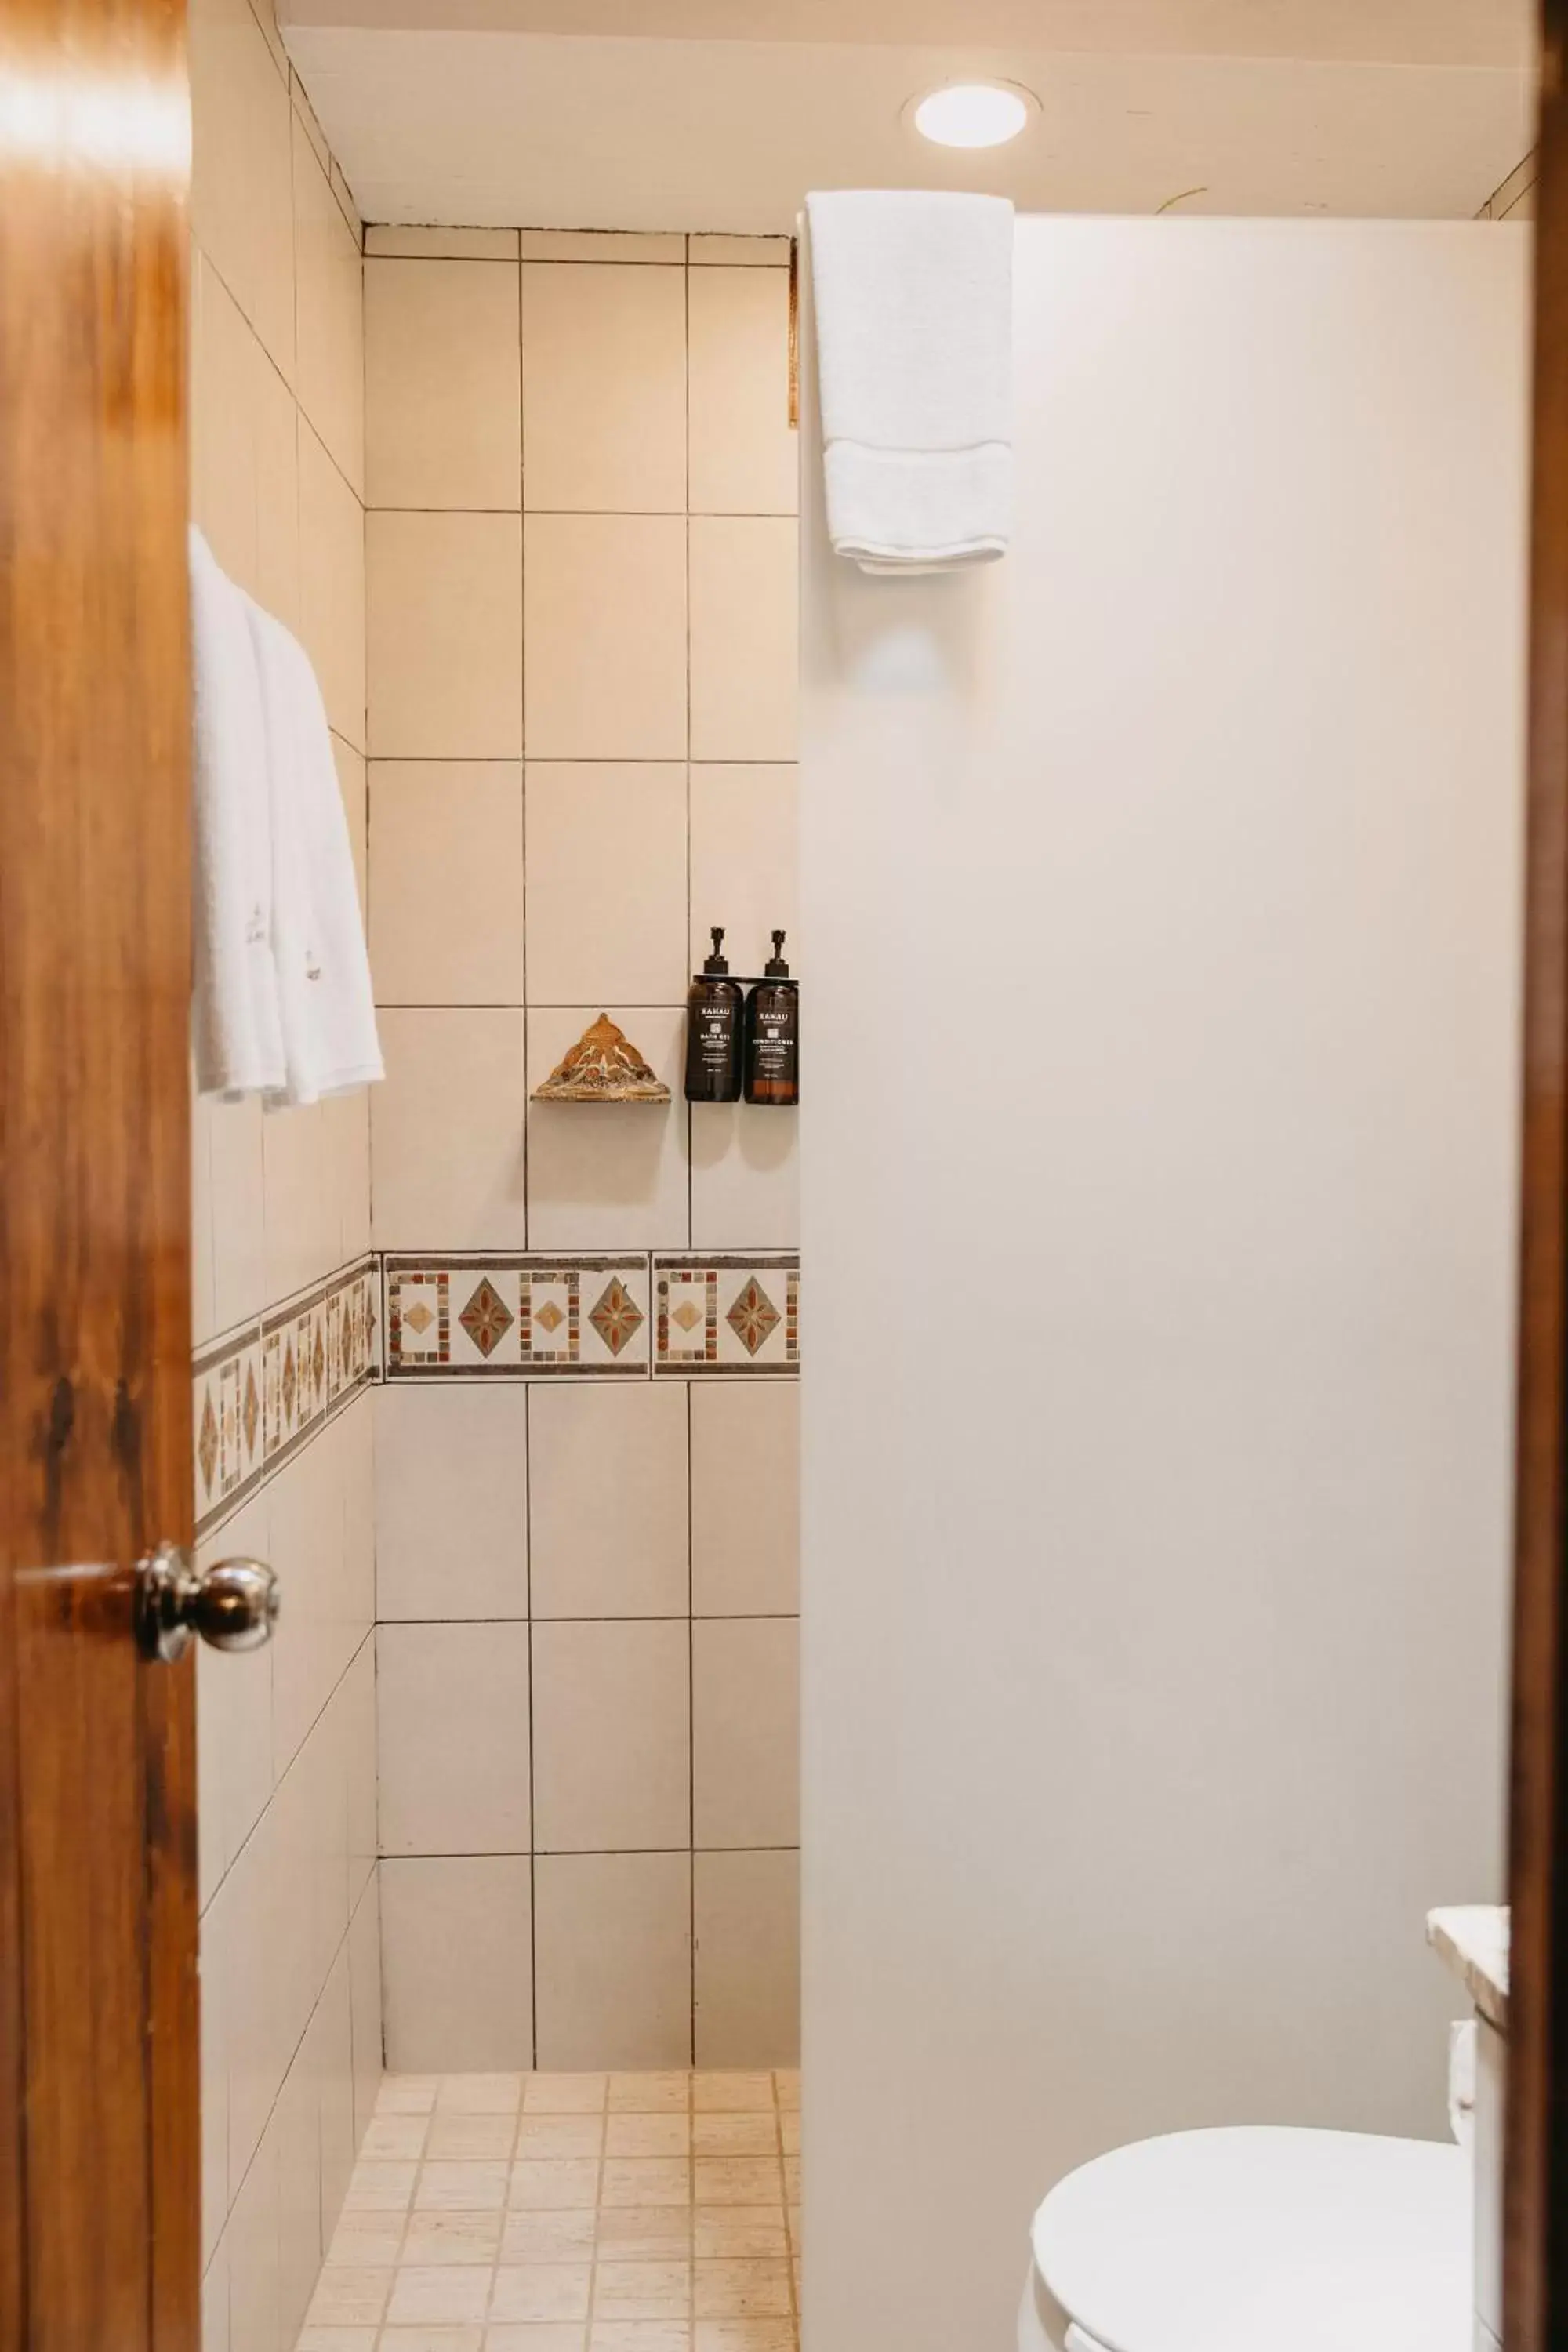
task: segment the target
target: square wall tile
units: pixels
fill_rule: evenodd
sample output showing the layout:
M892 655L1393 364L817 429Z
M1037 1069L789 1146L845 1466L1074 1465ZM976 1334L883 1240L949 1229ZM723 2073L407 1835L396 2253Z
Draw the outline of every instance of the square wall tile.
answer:
M740 2069L796 2065L799 2061L800 1960L799 1855L783 1852L699 1853L694 1860L696 2064L704 2068Z
M526 2070L532 2063L530 1862L525 1855L383 1861L380 1874L386 2064L394 2074Z
M791 1847L799 1841L799 1722L798 1622L788 1619L699 1620L692 1628L694 1843L699 1848Z
M795 758L798 691L797 531L793 519L693 517L690 525L690 632L691 756L695 761L781 762Z
M689 239L689 258L693 267L770 267L788 269L792 239L788 235L734 235L710 232L692 234Z
M522 268L522 356L525 505L531 510L684 513L686 503L687 323L685 270L679 267L525 262Z
M355 2145L361 2144L374 2108L382 2080L384 2032L382 1986L380 1899L381 1867L373 1872L352 1919L348 1937Z
M528 1193L531 1247L645 1247L689 1231L686 1107L682 1098L685 1011L600 1003L531 1011L527 1015L529 1089L543 1080L601 1011L606 1011L671 1091L671 1103L592 1105L529 1101Z
M409 226L366 226L364 237L365 250L368 256L418 257L445 257L515 263L519 250L519 234L517 229Z
M226 572L291 627L299 628L300 602L298 413L293 394L200 248L193 254L191 404L192 514Z
M795 514L798 504L799 434L789 424L789 279L787 268L711 267L690 277L689 505L694 514Z
M531 1005L577 1005L593 999L626 1004L669 1004L683 1001L689 975L687 959L687 772L684 765L553 764L533 761L527 769L526 816L528 996Z
M374 756L398 759L518 759L521 752L521 546L519 518L507 514L373 511L365 517L370 751Z
M287 88L247 0L195 0L189 13L192 136L191 217L194 239L211 257L280 371L293 380L295 317L291 179L291 112Z
M683 760L687 753L687 523L681 516L529 514L524 524L524 655L529 756L547 760ZM749 756L743 751L710 756Z
M693 1613L700 1616L793 1615L799 1608L799 1389L794 1382L716 1381L690 1386L691 1549Z
M293 184L298 350L297 384L300 404L331 457L362 500L364 493L364 397L363 310L361 249L331 189L328 173L318 160L302 119L296 110L293 124Z
M689 1839L689 1690L688 1627L684 1621L536 1623L532 1633L536 1847L542 1852L608 1852L685 1848Z
M263 1113L261 1124L267 1297L275 1302L325 1277L342 1260L342 1197L332 1159L334 1103L329 1100L311 1105L283 1108Z
M533 1567L533 1611L536 1618L686 1616L689 1601L687 1400L683 1390L645 1382L579 1388L536 1386L530 1391L530 1538Z
M518 272L480 259L370 259L365 266L365 422L367 503L379 508L517 509L521 493Z
M797 973L798 773L792 764L694 764L689 771L690 874L690 954L695 971L707 951L710 927L720 921L728 927L727 950L736 970L759 973L772 950L771 932L777 927L786 930L785 958Z
M689 2064L691 2043L691 1864L689 1853L542 1855L535 1866L535 1941L538 2017L538 2063L542 2068L671 2069Z
M691 1109L691 1202L693 1247L732 1250L749 1246L784 1248L799 1246L798 1111L793 1108L738 1105L692 1105Z
M450 1391L421 1384L382 1387L375 1394L375 1498L377 1616L383 1621L525 1618L528 1612L528 1466L526 1392L520 1388L487 1389L468 1383Z
M192 1347L199 1348L221 1329L215 1307L213 1191L209 1129L216 1105L195 1092L194 1066L191 1081L190 1155L190 1316Z
M275 1777L272 1736L272 1647L226 1657L203 1644L197 1660L197 1706L201 1780L198 1806L199 1846L212 1867L211 1885L233 1864L272 1796ZM197 1548L197 1565L204 1569L218 1559L239 1556L271 1560L270 1486L263 1486Z
M331 729L358 751L365 749L365 520L358 498L303 416L299 425L299 513L300 585L300 632L318 677Z
M371 1094L371 1131L374 1236L379 1248L521 1246L525 1239L524 1158L523 1016L513 1010L401 1010L383 1011L378 1024L388 1076Z
M513 762L374 761L370 785L374 882L371 903L370 951L376 1002L385 1005L520 1005L523 981L523 791L521 768Z
M639 264L680 264L685 258L687 238L683 234L588 230L523 230L519 233L522 260L607 264L632 262Z
M529 1638L526 1624L495 1622L382 1624L376 1636L380 1843L383 1855L524 1853L530 1847Z
M212 1100L201 1104L199 1117L209 1146L214 1331L223 1331L260 1312L268 1303L265 1242L264 1117L258 1098L251 1095L233 1103Z
M362 921L368 916L368 766L363 752L351 747L341 737L331 737L331 747L349 835Z

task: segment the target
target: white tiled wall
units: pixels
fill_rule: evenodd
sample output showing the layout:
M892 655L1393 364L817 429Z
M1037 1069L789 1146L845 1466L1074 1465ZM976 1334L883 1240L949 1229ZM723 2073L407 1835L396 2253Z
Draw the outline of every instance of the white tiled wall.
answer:
M202 1542L203 1559L246 1552L271 1560L284 1582L285 1610L272 1647L247 1656L198 1655L205 2352L291 2352L382 2074L374 1739L374 1412L364 1394L352 1395ZM190 28L194 122L192 292L193 512L226 569L302 635L321 676L362 875L365 814L363 423L360 230L346 189L286 62L265 0L192 0ZM193 1235L197 1349L342 1267L369 1248L369 1115L364 1097L264 1118L256 1104L195 1107Z
M795 1242L795 1118L742 1108L689 1112L680 1098L684 989L714 921L727 924L735 970L760 971L772 927L795 923L795 455L787 413L787 246L783 240L371 229L364 261L371 929L389 1079L373 1102L374 1244L395 1252L792 1249ZM792 1380L499 1381L476 1367L461 1377L391 1383L376 1397L383 1895L389 2063L412 2069L787 2063L796 2045L796 1391ZM669 1108L529 1106L534 1087L601 1010L610 1013L673 1089Z

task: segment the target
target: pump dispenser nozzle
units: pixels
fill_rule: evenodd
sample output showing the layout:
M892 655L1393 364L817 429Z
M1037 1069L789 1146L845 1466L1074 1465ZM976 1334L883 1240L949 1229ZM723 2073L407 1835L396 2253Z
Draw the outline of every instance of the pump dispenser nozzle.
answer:
M788 978L789 967L782 953L786 933L782 929L774 929L772 933L773 954L764 966L764 975L769 978Z
M710 927L712 950L704 961L703 971L710 974L726 974L729 971L729 964L721 950L725 933L724 927Z

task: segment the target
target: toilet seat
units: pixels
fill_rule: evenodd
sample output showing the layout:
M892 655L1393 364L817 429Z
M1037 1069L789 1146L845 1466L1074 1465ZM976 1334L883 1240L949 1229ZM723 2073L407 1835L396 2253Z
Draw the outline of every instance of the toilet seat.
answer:
M1468 2352L1471 2341L1470 2173L1465 2152L1451 2145L1297 2128L1246 2127L1184 2133L1121 2147L1068 2175L1039 2207L1032 2230L1036 2284L1084 2339L1108 2352Z

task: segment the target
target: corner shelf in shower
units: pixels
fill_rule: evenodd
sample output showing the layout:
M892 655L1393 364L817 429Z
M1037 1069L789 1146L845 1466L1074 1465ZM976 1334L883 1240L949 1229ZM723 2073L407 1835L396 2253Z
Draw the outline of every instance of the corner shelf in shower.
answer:
M616 1024L603 1012L532 1094L533 1101L588 1104L623 1103L668 1104L672 1100L670 1092Z

